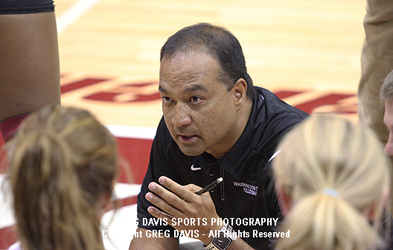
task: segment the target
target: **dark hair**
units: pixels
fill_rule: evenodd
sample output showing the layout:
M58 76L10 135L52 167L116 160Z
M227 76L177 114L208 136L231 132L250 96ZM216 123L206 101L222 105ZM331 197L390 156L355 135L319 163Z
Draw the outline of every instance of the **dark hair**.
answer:
M247 83L247 97L252 100L254 99L254 90L252 80L248 73L242 48L238 40L231 32L224 28L206 23L200 23L198 24L186 27L180 30L170 37L168 39L161 50L160 61L162 61L165 55L173 55L177 52L184 52L194 50L205 50L217 59L222 69L219 79L222 82L227 85L228 92L231 89L238 79L243 78Z

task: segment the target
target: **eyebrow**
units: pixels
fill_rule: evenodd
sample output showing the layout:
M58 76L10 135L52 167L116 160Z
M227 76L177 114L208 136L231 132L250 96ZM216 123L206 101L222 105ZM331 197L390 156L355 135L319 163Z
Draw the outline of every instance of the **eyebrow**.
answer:
M191 86L187 88L182 92L187 93L193 92L198 90L202 91L207 92L207 89L204 87L200 85L195 85Z
M166 89L159 85L159 89L158 87L159 91L160 92L167 94L168 92Z
M204 87L200 85L195 85L188 87L182 91L184 92L182 93L188 93L200 90L201 91L207 92L208 90ZM168 94L168 91L164 88L161 86L158 87L159 91L163 93Z

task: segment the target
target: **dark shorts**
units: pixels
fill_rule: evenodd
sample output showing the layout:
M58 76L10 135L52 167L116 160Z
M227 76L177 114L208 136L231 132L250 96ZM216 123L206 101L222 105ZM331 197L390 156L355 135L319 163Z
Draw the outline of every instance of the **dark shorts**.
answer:
M0 0L0 14L28 14L32 13L49 12L53 12L54 10L54 5L52 0Z

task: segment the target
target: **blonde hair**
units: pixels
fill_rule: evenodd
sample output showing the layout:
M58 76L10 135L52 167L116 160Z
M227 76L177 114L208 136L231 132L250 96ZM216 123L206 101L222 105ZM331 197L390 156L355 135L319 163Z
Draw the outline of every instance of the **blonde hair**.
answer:
M11 185L14 201L14 209L22 250L41 249L61 250L68 249L78 250L83 249L91 250L104 249L100 228L100 218L94 210L103 194L111 195L117 172L117 149L115 139L110 133L92 114L85 110L57 105L45 108L28 116L22 123L14 138L6 144L10 151Z
M290 231L291 237L280 239L275 246L277 250L291 249L324 250L366 250L375 249L384 245L377 229L381 222L384 206L384 197L390 185L390 172L389 163L377 138L369 129L354 124L344 118L321 115L317 115L309 118L289 132L278 147L282 149L272 164L277 184L281 186L283 192L291 197L293 205L282 224L280 230L284 232ZM370 223L363 213L373 207L373 218Z

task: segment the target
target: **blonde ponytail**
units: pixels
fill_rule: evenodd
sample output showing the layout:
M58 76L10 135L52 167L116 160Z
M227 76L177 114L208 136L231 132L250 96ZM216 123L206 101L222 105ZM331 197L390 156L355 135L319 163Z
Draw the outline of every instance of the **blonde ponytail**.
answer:
M384 237L388 235L389 225L381 226L386 195L386 191L390 186L390 164L376 136L368 129L354 124L343 118L333 116L315 115L297 126L285 136L278 146L281 150L279 155L274 159L273 168L276 181L282 196L290 197L292 205L281 226L282 231L291 231L290 238L280 239L277 243L277 250L289 249L355 250L373 250L384 245L384 241L380 236Z
M384 246L384 241L378 236L377 231L372 228L366 218L351 206L344 200L338 197L332 197L322 192L318 192L303 198L299 202L294 205L285 218L280 230L284 232L291 232L291 238L284 238L277 242L275 250L331 250L335 249L350 250L365 250L376 249Z
M117 173L116 158L116 144L114 139L103 125L98 122L91 114L83 110L56 106L44 109L39 112L28 117L22 124L14 139L9 142L14 146L10 154L11 175L10 175L12 190L14 198L14 209L22 248L28 250L41 249L62 250L66 249L79 250L104 250L100 228L100 219L95 211L95 207L99 199L105 192L110 193Z

